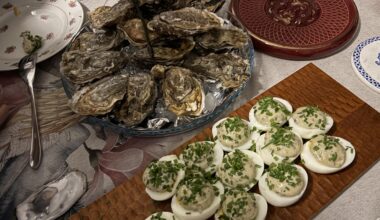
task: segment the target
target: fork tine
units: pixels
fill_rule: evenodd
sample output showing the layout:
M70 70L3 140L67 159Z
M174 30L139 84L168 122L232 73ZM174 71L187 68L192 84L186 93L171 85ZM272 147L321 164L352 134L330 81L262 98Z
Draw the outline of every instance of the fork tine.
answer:
M29 54L25 56L19 61L18 65L20 70L24 71L27 64L29 68L30 65L35 65L35 63L30 63L34 61L35 61L34 57L38 55L35 53L31 53L33 54Z

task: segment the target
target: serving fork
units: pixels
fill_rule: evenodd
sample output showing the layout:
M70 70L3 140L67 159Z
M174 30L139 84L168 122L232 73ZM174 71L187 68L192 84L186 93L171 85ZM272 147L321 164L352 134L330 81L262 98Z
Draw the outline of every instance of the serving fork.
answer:
M31 102L32 124L32 130L31 135L32 133L31 145L29 159L29 164L31 168L36 169L38 168L41 162L42 156L42 146L40 137L38 117L37 116L36 104L33 86L35 75L36 64L37 58L37 53L32 53L22 58L18 64L21 76L26 82L28 86L31 97Z

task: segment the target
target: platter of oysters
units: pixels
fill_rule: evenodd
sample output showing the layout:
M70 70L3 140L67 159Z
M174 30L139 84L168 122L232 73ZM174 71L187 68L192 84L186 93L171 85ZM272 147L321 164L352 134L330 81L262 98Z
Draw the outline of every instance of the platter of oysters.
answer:
M60 66L62 79L71 109L78 114L87 116L89 122L106 126L124 135L143 136L160 136L184 132L201 126L215 119L231 104L245 86L252 74L254 50L248 34L231 14L217 10L223 5L224 1L190 0L183 1L167 0L121 0L113 6L102 6L88 13L89 21L72 41L63 54Z

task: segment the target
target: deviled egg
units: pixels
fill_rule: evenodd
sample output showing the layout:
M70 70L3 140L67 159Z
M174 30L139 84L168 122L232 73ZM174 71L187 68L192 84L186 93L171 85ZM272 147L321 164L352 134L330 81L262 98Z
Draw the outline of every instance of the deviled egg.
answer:
M156 213L155 213L146 218L145 220L176 220L175 215L174 217L173 213L169 212L158 212Z
M161 158L157 161L150 163L143 173L143 181L145 185L145 190L150 197L154 200L158 201L162 201L168 199L173 196L180 181L184 178L185 174L184 170L185 166L182 161L178 159L176 155L168 155Z
M264 197L258 194L254 193L249 193L245 191L237 189L231 189L226 192L224 196L221 207L215 215L215 220L237 220L235 219L244 220L253 220L251 219L260 220L264 220L266 216L268 207L267 203Z
M264 197L268 203L274 206L280 207L284 207L289 206L295 203L301 198L305 191L308 183L308 176L305 170L300 166L294 164L284 163L280 163L276 164L271 164L267 172L260 178L259 183L259 188L260 192Z
M298 157L302 150L303 145L301 137L287 128L277 127L273 127L267 132L261 135L257 142L256 150L259 155L263 160L265 164L269 165L273 163L286 162L292 162Z
M214 142L210 141L198 141L200 142L195 142L188 145L182 152L179 157L183 162L184 160L185 165L189 168L193 166L197 166L207 172L213 173L216 171L216 167L222 162L223 158L223 149L218 145Z
M222 119L215 123L212 128L212 134L214 138L217 145L221 146L223 150L229 152L235 149L245 150L250 148L252 144L252 141L256 141L260 135L255 129L253 130L248 121L244 120L237 116L233 117L230 117Z
M174 214L177 218L185 220L200 220L207 219L213 215L217 210L220 206L221 201L221 197L224 193L224 189L223 185L219 182L212 183L204 178L198 176L198 177L185 178L180 184L176 193L173 197L171 203L171 207Z
M222 163L217 170L216 175L226 187L231 188L242 188L247 191L253 187L261 176L264 169L264 165L263 161L260 156L252 151L248 150L235 150L224 156Z
M305 106L299 108L294 112L289 120L289 127L291 127L294 132L298 133L301 137L305 139L309 139L316 135L321 134L326 134L330 130L333 125L333 118L326 113L322 111L316 106Z
M327 174L336 172L346 167L351 164L355 157L355 149L353 145L348 141L340 137L337 137L325 135L317 135L317 136L308 141L304 146L301 156L305 167L316 173Z
M257 102L251 109L249 113L249 120L251 124L260 130L264 131L268 131L273 125L279 126L279 127L286 123L290 117L293 110L291 104L287 101L283 99L276 97L264 97Z

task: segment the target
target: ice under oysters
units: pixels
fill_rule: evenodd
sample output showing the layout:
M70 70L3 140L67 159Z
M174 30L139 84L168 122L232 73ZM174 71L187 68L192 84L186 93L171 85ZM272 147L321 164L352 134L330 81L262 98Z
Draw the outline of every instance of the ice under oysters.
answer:
M205 99L206 95L220 98L215 102L220 103L234 90L246 82L250 76L247 55L248 40L247 34L210 11L185 6L200 6L192 1L184 1L177 5L168 6L168 11L155 14L153 1L140 1L141 10L149 9L152 14L144 15L144 19L137 18L131 6L131 2L124 0L112 7L104 6L92 12L90 17L91 26L98 29L94 34L83 33L76 39L91 39L92 45L84 40L80 41L79 47L74 47L62 56L75 56L79 58L71 63L67 57L61 64L61 69L64 75L73 83L77 85L77 91L70 103L73 110L81 115L93 115L119 122L128 127L135 126L145 128L149 127L150 122L163 117L176 125L183 115L185 119L192 120L212 111L205 108ZM99 74L95 71L88 75L84 67L90 66L94 63L108 62L97 54L112 54L115 63L100 69ZM161 104L168 111L178 119L170 117L166 113L162 114ZM110 80L121 74L126 78L118 82ZM148 36L154 53L150 54L146 36ZM202 1L201 4L207 4L212 8L214 1ZM149 35L145 34L143 19L147 24ZM200 54L198 50L200 46L205 49ZM217 36L216 44L212 42L212 38ZM85 57L92 58L92 62L86 61ZM120 34L125 42L120 43ZM111 15L111 11L120 13ZM108 28L105 32L99 28ZM118 59L123 59L119 66ZM212 67L216 71L209 71ZM118 45L127 46L122 48Z

